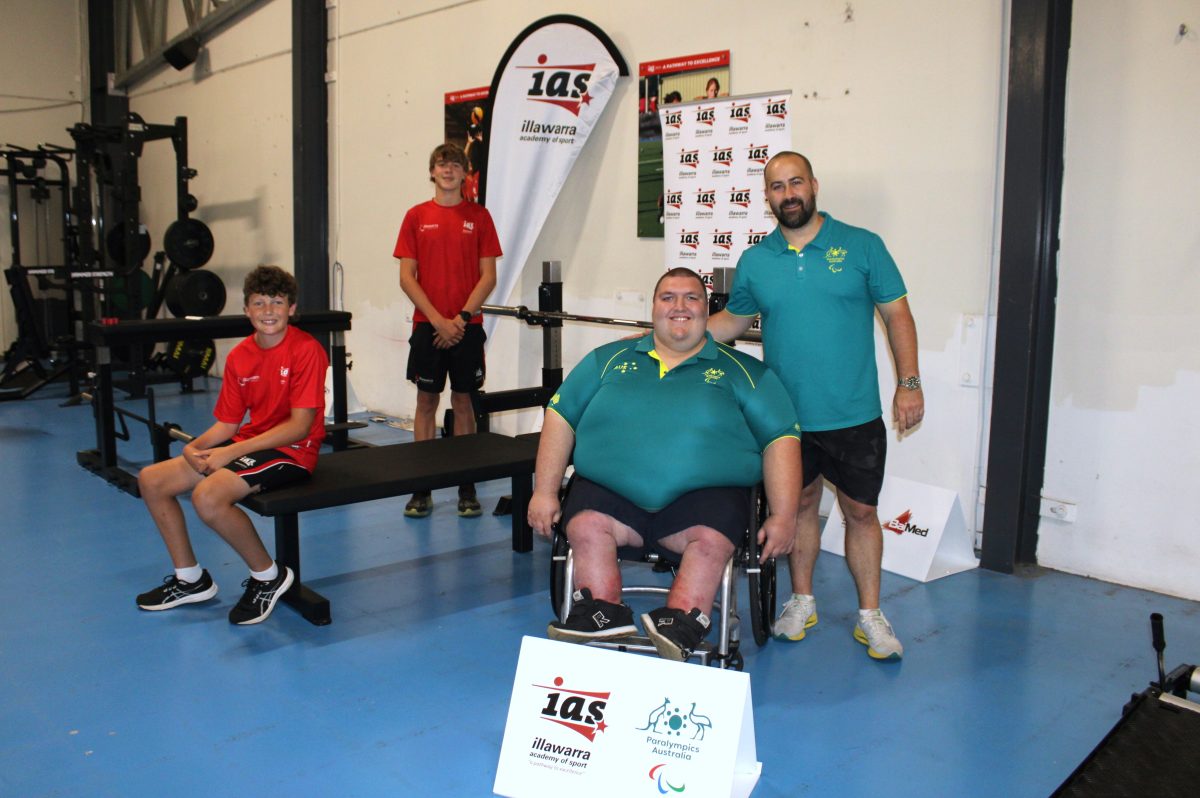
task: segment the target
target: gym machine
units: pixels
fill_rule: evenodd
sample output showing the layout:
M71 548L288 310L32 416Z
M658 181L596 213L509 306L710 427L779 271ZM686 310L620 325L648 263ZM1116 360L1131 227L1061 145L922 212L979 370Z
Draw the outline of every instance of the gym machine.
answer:
M1155 613L1150 616L1153 647L1157 657L1158 680L1141 692L1134 694L1122 710L1122 717L1100 743L1053 794L1053 798L1097 798L1101 796L1153 796L1157 798L1190 797L1200 793L1200 704L1188 694L1200 698L1200 667L1184 664L1167 673L1164 666L1165 639L1162 614Z
M8 145L0 150L3 161L0 176L5 176L8 187L12 261L5 274L17 321L18 335L4 355L4 368L0 380L0 400L24 399L65 375L69 377L71 394L77 393L85 368L78 351L77 338L71 334L81 308L73 275L77 261L70 191L69 164L74 151L51 145L40 145L36 150ZM28 263L22 247L22 218L28 219L29 214L21 212L26 198L34 203L35 265ZM56 198L59 204L59 231L51 240L50 229L51 204ZM43 296L36 297L29 282L34 279ZM49 296L50 291L65 290L65 298ZM61 261L61 265L44 265L42 260ZM56 168L56 176L46 173L52 165ZM43 253L42 227L46 237Z

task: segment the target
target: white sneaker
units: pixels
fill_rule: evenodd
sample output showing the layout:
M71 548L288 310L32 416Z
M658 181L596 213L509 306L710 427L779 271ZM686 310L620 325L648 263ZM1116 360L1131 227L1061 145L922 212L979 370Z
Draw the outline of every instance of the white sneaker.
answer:
M782 611L774 623L773 630L773 636L778 640L792 642L798 642L805 638L807 629L817 624L818 620L814 597L793 594L791 599L786 602Z
M860 610L859 621L854 630L854 639L867 646L867 654L875 660L898 660L902 658L903 647L880 609Z

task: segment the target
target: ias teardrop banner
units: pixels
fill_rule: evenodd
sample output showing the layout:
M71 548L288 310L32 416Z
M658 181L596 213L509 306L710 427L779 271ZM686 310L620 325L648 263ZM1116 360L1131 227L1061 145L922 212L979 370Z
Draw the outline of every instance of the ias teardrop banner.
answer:
M569 15L555 15L533 22L513 42L500 62L491 85L492 110L486 134L489 150L488 164L480 189L480 198L492 215L505 256L499 262L494 300L504 302L511 294L547 216L584 145L612 95L618 77L628 75L628 65L607 35L589 21ZM487 316L485 326L490 335L497 319Z

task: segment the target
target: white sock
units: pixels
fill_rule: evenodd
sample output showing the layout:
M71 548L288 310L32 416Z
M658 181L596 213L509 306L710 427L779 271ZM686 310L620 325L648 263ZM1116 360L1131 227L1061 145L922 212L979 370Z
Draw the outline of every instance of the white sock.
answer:
M260 572L250 571L252 578L258 581L263 582L274 580L279 575L279 570L276 563L272 562L271 566L265 570Z
M810 602L815 601L815 596L806 594L792 593L792 600L802 601L806 601Z
M189 583L195 583L202 577L203 571L202 567L198 564L185 568L175 568L175 575L178 580Z
M871 609L867 609L859 608L859 615L860 619L865 619L874 615L882 615L881 610L877 608Z

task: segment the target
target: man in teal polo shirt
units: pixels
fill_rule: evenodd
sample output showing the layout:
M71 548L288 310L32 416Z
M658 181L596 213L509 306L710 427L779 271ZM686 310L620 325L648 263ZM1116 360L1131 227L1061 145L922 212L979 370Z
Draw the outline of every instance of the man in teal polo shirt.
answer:
M925 410L918 369L916 332L903 279L881 239L872 232L843 223L816 209L818 185L807 157L787 150L772 157L764 171L766 198L779 224L774 232L741 255L727 308L710 319L709 329L717 340L732 340L749 328L755 316L761 316L765 362L779 375L795 403L802 430L803 481L796 544L789 557L793 594L775 624L775 637L798 642L818 622L811 580L820 545L819 506L824 476L834 485L846 525L845 556L857 588L860 611L854 635L874 660L899 660L904 649L878 606L883 538L876 507L883 479L886 445L875 358L874 321L876 309L882 317L898 375L892 416L900 435L921 422Z
M794 542L801 473L799 430L793 406L780 380L757 359L715 342L706 331L707 301L704 285L696 273L682 267L668 271L656 285L653 298L653 335L610 343L591 352L572 371L547 408L537 459L535 491L527 511L530 524L541 535L550 537L552 524L561 520L575 556L574 606L564 622L552 621L547 632L552 639L576 642L624 637L636 633L631 609L622 602L618 549L651 547L680 566L664 607L642 615L644 629L663 658L685 661L709 630L711 607L725 565L744 535L750 511L748 488L763 480L772 513L758 532L762 559L787 554ZM573 452L576 477L565 506L559 507L559 488Z

